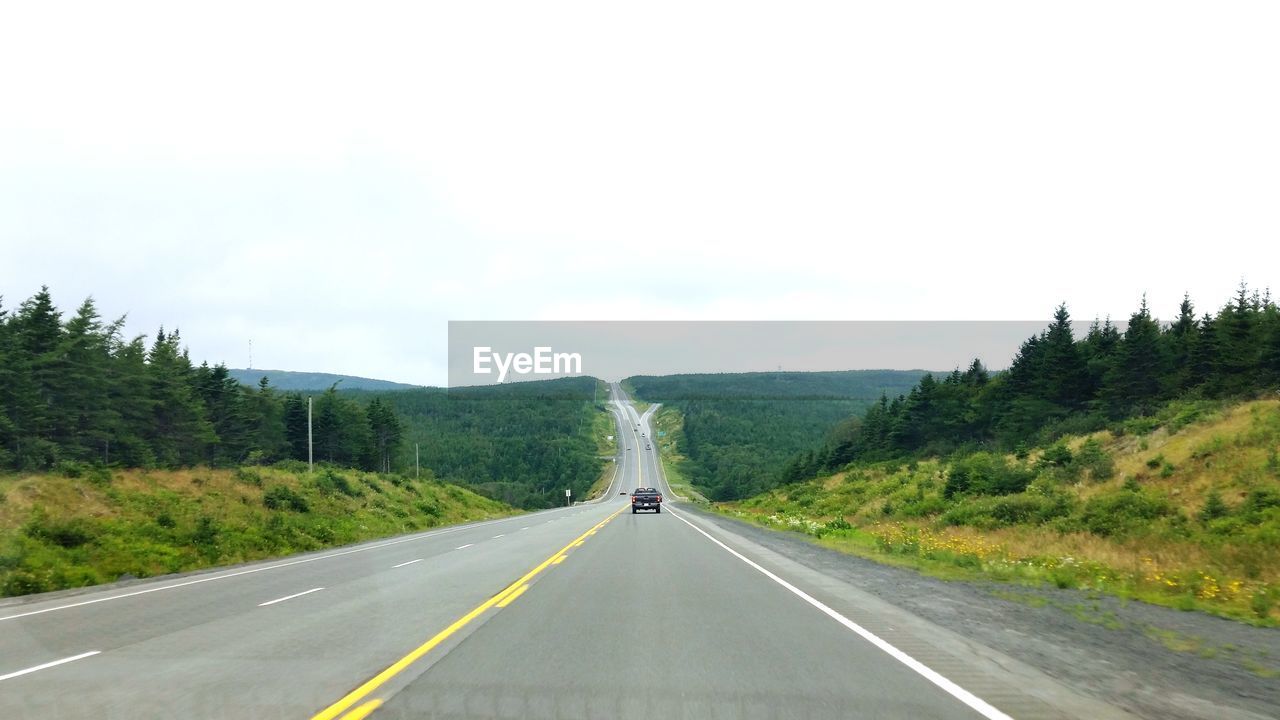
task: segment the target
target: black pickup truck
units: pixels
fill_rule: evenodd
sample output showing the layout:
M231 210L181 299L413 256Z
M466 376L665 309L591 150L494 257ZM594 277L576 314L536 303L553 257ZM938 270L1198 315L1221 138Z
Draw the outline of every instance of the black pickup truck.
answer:
M647 510L651 509L657 513L661 512L662 495L654 488L638 488L631 494L632 510L633 515L641 509Z

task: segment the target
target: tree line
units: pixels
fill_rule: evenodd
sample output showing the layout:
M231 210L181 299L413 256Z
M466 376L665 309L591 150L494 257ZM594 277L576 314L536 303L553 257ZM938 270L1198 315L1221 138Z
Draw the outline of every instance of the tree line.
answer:
M193 365L179 332L159 329L149 345L143 335L126 340L122 334L124 318L105 323L90 297L66 320L53 303L47 286L11 311L0 305L0 469L37 471L52 468L64 462L89 462L132 467L223 466L307 458L307 400L299 393L280 394L263 379L256 388L243 385L230 376L225 366ZM398 459L404 433L399 418L381 397L361 403L340 395L332 387L314 400L313 425L315 460L370 470L390 471Z
M1006 372L990 373L979 360L940 378L928 373L907 393L891 399L886 395L852 422L845 423L836 437L819 450L796 455L782 472L782 482L792 482L860 460L875 460L985 448L1015 450L1021 445L1049 443L1063 434L1092 432L1129 417L1149 415L1174 398L1244 398L1280 387L1280 311L1268 292L1260 294L1242 283L1235 296L1216 312L1198 315L1189 296L1184 296L1177 318L1165 324L1152 316L1145 298L1122 330L1108 320L1094 322L1082 338L1076 338L1066 304L1058 307L1048 328L1023 342Z

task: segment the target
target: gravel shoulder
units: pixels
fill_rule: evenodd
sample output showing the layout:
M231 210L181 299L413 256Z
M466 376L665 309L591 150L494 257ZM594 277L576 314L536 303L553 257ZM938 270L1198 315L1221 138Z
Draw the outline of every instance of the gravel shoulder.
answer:
M945 581L818 546L801 534L772 530L683 503L679 509L694 512L756 543L830 577L846 582L888 603L1023 662L1079 692L1146 718L1280 718L1280 629L1256 627L1195 612L1187 612L1075 590L985 582Z

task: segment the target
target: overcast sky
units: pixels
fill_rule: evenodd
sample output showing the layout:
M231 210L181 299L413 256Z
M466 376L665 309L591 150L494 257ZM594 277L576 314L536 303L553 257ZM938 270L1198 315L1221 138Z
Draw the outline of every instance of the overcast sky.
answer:
M47 283L66 311L91 293L107 316L129 313L132 334L179 325L195 359L245 366L252 338L254 367L337 372L419 383L444 383L448 319L1045 319L1062 299L1079 318L1127 315L1146 291L1157 314L1168 317L1187 289L1205 310L1222 303L1241 280L1275 286L1280 252L1280 6L1274 2L1133 2L603 3L274 3L6 3L0 14L0 292L9 308Z

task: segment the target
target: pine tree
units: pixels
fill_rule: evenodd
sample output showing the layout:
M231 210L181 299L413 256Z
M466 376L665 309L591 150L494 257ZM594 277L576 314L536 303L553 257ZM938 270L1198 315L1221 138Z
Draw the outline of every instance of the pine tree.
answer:
M1158 323L1151 317L1145 296L1139 310L1131 316L1113 365L1104 378L1103 397L1112 418L1120 418L1132 413L1147 414L1154 410L1154 405L1159 396L1168 371Z
M1199 326L1189 294L1185 294L1179 309L1179 316L1164 334L1168 360L1171 369L1166 386L1166 391L1171 395L1187 389L1193 384L1193 361L1196 343L1199 337Z

